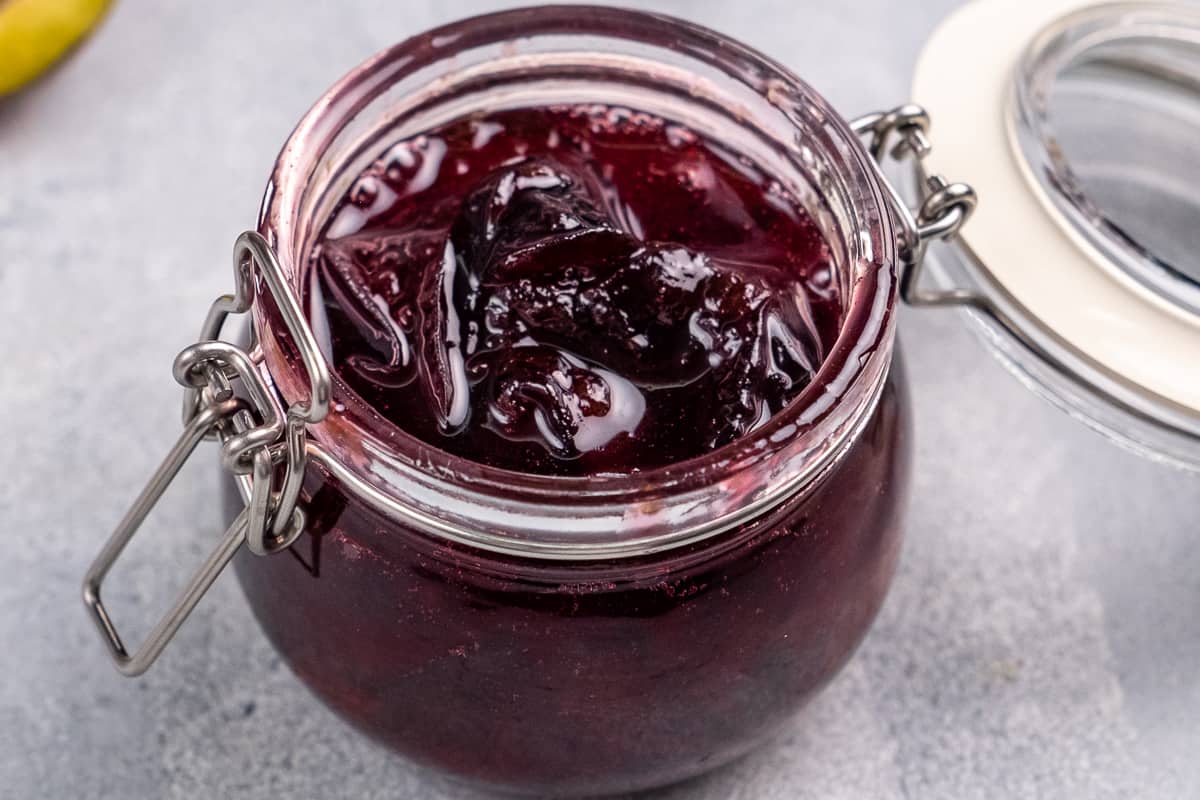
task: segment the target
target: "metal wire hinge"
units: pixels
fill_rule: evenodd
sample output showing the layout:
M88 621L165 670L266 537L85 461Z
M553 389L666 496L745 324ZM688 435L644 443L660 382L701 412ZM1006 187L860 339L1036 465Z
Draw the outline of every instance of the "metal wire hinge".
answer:
M183 409L184 431L114 531L88 571L83 584L83 599L100 631L120 672L132 676L142 674L156 659L207 590L243 543L255 554L266 555L286 549L302 532L306 518L298 503L306 464L306 426L322 421L328 412L331 385L328 369L297 300L267 240L253 231L240 235L234 249L235 293L215 299L202 327L199 341L183 350L174 361L173 375L185 389ZM131 656L101 599L101 585L108 572L201 440L211 438L220 441L222 466L249 485L249 501L167 611ZM257 278L265 285L299 351L310 382L310 396L285 408L246 350L218 338L228 315L246 313L253 304ZM235 381L243 385L245 398L234 393Z
M929 137L930 115L919 105L907 104L885 112L877 112L854 119L850 124L854 133L868 138L868 150L885 187L901 229L901 252L902 266L899 291L903 300L913 306L963 305L985 307L989 304L977 293L961 289L935 290L921 288L920 281L926 250L931 242L949 240L956 236L973 212L978 200L974 189L966 183L949 183L940 175L924 177L918 207L912 211L896 188L882 173L881 167L887 157L900 161L907 159L921 160L931 151Z

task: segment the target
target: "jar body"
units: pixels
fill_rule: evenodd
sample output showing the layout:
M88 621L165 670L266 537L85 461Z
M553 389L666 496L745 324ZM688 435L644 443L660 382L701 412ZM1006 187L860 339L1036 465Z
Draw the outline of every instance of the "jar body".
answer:
M831 271L843 308L838 337L803 393L750 434L702 456L647 471L564 478L504 471L449 454L387 423L334 374L334 412L307 430L309 460L301 501L308 526L286 556L239 556L236 569L255 614L285 660L319 697L361 729L417 762L477 783L519 792L554 795L627 791L673 782L728 762L776 730L847 661L877 613L895 567L908 474L909 424L902 375L893 363L898 235L876 167L852 130L815 91L758 53L682 21L618 9L565 6L518 10L467 20L404 42L357 67L312 108L284 146L268 187L258 227L300 297L318 235L345 189L388 143L467 114L559 104L597 103L639 109L709 137L774 177L817 224L830 250ZM253 316L258 355L269 383L287 401L311 396L312 384L277 310L260 286ZM231 511L244 499L231 491Z
M292 548L295 558L242 555L236 563L241 584L261 625L290 666L321 699L355 725L414 761L478 783L528 793L616 792L667 784L710 769L742 754L779 727L847 662L878 611L896 564L909 467L909 423L902 375L894 368L877 405L846 451L813 485L751 523L699 543L629 560L571 563L498 556L436 539L389 520L311 466L304 495L310 527Z

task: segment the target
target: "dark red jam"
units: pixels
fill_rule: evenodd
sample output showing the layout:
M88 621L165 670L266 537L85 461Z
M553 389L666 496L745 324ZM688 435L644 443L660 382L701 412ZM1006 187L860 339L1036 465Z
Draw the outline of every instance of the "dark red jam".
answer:
M627 473L688 459L747 435L810 385L841 324L842 305L825 243L813 222L767 172L717 144L655 117L602 106L515 111L462 120L391 146L358 180L326 226L307 277L310 312L336 374L353 391L336 394L433 446L471 461L553 476ZM896 368L833 462L796 492L745 523L684 546L596 560L509 556L417 527L310 462L302 495L307 529L284 556L238 555L237 570L254 612L288 664L321 698L355 725L421 764L502 789L559 796L624 791L672 782L727 762L780 728L849 658L879 608L896 564L908 466L908 417ZM353 437L373 423L370 413L343 413L324 422L327 440L355 454ZM418 442L389 435L400 455L411 456ZM245 505L230 489L230 515ZM831 386L826 397L834 406L845 399Z
M726 445L765 423L812 381L838 330L841 309L826 242L799 202L751 161L659 117L605 105L516 110L466 118L392 145L352 185L314 252L308 288L310 312L336 373L367 403L396 425L437 448L493 466L549 474L623 473L681 461Z

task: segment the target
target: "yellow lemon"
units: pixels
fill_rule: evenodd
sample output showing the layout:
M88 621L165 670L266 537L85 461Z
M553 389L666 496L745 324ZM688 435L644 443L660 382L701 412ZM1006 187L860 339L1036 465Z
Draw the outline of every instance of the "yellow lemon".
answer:
M33 80L60 59L96 25L112 0L0 0L0 96L13 92Z

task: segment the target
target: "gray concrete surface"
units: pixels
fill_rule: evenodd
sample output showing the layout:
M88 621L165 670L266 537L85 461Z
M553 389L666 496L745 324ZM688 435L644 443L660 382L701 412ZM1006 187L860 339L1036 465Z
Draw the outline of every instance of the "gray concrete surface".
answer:
M236 233L252 224L268 168L293 123L327 85L372 51L435 23L501 5L463 0L319 3L257 2L154 3L124 0L97 36L42 84L0 107L0 392L6 444L0 452L0 542L0 796L7 798L454 798L462 791L425 776L363 739L318 704L281 664L257 629L231 575L221 580L150 675L134 682L117 676L80 606L77 585L86 565L177 429L178 395L167 370L174 353L190 339L211 297L227 288L229 248ZM650 797L753 800L817 798L1197 797L1200 782L1200 481L1123 453L1030 395L994 363L954 313L923 311L902 319L919 434L909 539L895 587L873 632L849 668L776 742L729 769ZM849 114L902 101L919 45L955 2L662 0L644 4L719 28L790 64ZM151 523L156 529L117 573L109 598L126 620L156 613L217 532L215 475L207 464L189 472Z

